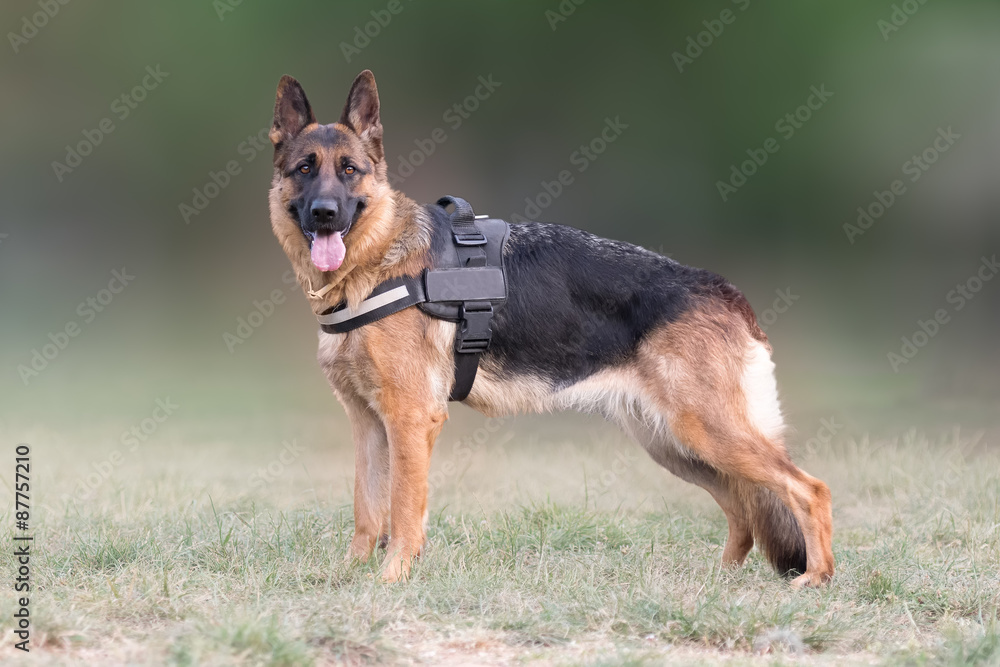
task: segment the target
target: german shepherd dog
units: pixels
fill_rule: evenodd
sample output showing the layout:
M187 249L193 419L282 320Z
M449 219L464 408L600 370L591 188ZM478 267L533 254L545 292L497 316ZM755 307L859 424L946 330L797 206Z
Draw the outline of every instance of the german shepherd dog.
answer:
M571 227L548 224L514 224L504 253L509 297L492 321L492 344L480 361L478 375L465 404L489 416L572 408L604 415L640 443L655 461L679 477L706 489L726 513L729 532L722 556L725 565L739 566L755 542L781 575L798 574L794 586L822 586L833 576L831 496L827 485L794 466L783 444L783 427L768 341L743 293L719 275L683 265L646 249L602 238ZM432 243L451 230L434 206L419 205L389 185L375 76L366 69L354 81L338 123L318 124L301 84L287 75L278 84L271 139L274 146L274 174L269 197L271 225L317 315L344 301L353 309L379 284L394 277L419 275L429 264ZM351 421L355 452L354 535L346 558L366 561L380 543L387 546L380 577L389 583L406 578L425 541L429 464L434 443L448 416L448 399L454 376L455 325L411 307L345 334L319 333L318 362Z

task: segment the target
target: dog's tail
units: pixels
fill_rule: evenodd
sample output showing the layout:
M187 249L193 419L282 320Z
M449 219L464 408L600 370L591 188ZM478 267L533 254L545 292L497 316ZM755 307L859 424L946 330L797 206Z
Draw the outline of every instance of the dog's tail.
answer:
M786 576L805 573L807 564L805 540L800 527L793 514L778 498L773 492L763 487L744 483L735 485L752 524L752 530L755 543L779 575Z

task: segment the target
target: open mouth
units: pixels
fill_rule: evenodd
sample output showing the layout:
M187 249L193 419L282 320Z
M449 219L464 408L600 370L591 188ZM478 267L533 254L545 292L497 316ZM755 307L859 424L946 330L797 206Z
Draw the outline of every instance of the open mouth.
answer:
M302 230L310 243L312 261L316 267L322 271L336 271L342 264L346 254L346 248L343 241L344 232L337 232L325 231L311 232Z

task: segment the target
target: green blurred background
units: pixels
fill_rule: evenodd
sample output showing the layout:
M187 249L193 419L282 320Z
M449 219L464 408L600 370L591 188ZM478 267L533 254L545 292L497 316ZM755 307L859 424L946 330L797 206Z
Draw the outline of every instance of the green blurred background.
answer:
M294 429L297 416L341 413L315 364L316 325L301 293L281 279L288 265L269 228L267 199L272 160L247 140L270 125L276 82L286 72L302 81L321 123L337 120L351 81L364 67L375 71L381 96L386 150L392 172L440 127L446 136L399 187L420 202L455 193L470 200L478 211L511 219L567 168L575 179L536 216L633 242L723 274L747 292L774 343L779 382L800 446L830 416L845 426L838 435L948 428L998 433L1000 279L987 283L959 312L946 296L1000 249L1000 5L995 2L697 2L437 2L414 0L359 2L106 2L9 0L0 8L2 109L0 248L0 418L21 438L40 425L57 429L132 423L148 415L156 398L170 396L191 420L220 424L211 433L235 440L278 420L275 442ZM772 136L781 148L724 202L717 184ZM951 319L896 373L887 357L942 307ZM897 178L907 190L864 234L849 242L845 229ZM276 289L286 298L246 341L230 350L223 337ZM241 169L188 224L179 210L233 159ZM901 169L933 144L940 128L961 135L915 183ZM90 321L77 310L123 268L136 278ZM814 85L834 94L789 138L774 125L806 102ZM628 126L583 172L572 154L599 136L608 117ZM106 117L115 127L69 174L53 168ZM81 330L36 376L18 370L73 321ZM500 83L457 127L448 110L475 94L480 77ZM147 79L147 67L167 74L124 119L120 97ZM778 289L797 297L785 312L768 314ZM470 411L456 407L457 433L478 423ZM523 422L525 429L561 428L560 417ZM696 56L679 71L675 52ZM345 431L329 441L347 447ZM374 36L354 42L366 27Z

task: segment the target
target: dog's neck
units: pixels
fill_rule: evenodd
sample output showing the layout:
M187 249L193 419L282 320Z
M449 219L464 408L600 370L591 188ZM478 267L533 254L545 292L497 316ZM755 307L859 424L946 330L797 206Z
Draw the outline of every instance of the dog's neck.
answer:
M347 238L347 253L342 267L332 272L319 272L306 256L306 266L296 266L299 278L313 310L318 314L345 301L353 308L364 300L378 284L388 279L404 275L416 275L426 266L431 242L431 222L424 209L401 192L394 191L376 207L370 210L352 238Z

